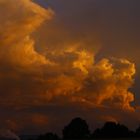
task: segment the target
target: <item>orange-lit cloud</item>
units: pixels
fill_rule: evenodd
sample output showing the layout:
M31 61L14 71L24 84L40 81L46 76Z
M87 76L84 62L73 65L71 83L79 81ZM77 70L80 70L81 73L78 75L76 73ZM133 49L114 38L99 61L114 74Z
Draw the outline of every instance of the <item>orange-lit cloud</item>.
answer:
M15 0L6 1L4 0L0 0L1 4L0 13L1 13L0 18L1 25L0 32L1 38L0 36L1 42L0 55L0 59L2 62L5 61L5 63L12 63L16 65L30 67L30 65L39 65L43 64L50 63L49 61L45 59L45 57L36 52L34 46L35 43L31 36L32 32L46 19L50 18L52 14L52 10L45 10L32 2L29 0L19 0L21 1ZM17 3L16 5L13 3ZM5 13L4 15L2 14Z
M59 49L54 47L53 49L46 46L47 48L44 54L36 50L36 41L33 37L33 34L42 23L50 19L53 15L53 11L49 9L46 10L29 0L0 0L0 20L1 24L0 29L0 62L1 66L0 71L0 109L7 109L11 108L15 111L30 109L31 108L44 107L48 109L51 105L56 107L59 106L71 106L71 104L78 106L80 111L81 104L89 108L98 108L102 107L106 108L108 107L128 111L135 111L131 104L134 100L134 95L129 90L132 86L134 82L134 76L136 71L135 64L125 59L109 58L104 58L98 61L95 61L96 53L87 45L81 41L71 44L66 44L66 46ZM29 114L30 119L25 119L28 122L39 126L44 124L49 121L46 115L42 115L38 114L34 115ZM22 117L23 121L25 116L28 116L27 112ZM12 124L10 120L9 124L16 126L16 122ZM7 121L8 116L5 112ZM57 109L53 110L57 112Z

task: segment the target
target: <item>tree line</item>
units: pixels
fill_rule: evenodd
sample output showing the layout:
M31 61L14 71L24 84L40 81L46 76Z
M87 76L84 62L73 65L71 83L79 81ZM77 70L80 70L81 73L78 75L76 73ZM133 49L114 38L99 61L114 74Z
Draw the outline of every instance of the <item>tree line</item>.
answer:
M86 121L80 118L74 118L70 123L63 128L62 133L62 138L61 138L56 134L51 132L41 135L36 139L39 140L73 140L80 139L78 140L96 139L101 139L124 138L140 138L140 126L134 131L128 129L128 127L122 124L121 124L114 122L106 122L103 126L102 128L98 128L93 132L92 133L89 129L89 127Z

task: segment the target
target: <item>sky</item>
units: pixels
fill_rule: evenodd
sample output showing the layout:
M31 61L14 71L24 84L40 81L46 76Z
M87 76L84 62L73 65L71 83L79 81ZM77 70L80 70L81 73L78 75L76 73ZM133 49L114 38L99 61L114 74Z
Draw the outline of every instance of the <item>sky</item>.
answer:
M10 130L20 134L28 134L41 133L49 131L56 132L60 134L63 127L74 117L81 117L87 120L91 130L102 125L106 121L113 121L125 124L132 129L136 128L140 122L140 100L139 89L140 77L139 79L140 71L139 57L140 49L139 47L140 43L139 37L140 29L140 2L137 0L80 0L25 0L0 0L0 66L0 134L5 130L8 134Z

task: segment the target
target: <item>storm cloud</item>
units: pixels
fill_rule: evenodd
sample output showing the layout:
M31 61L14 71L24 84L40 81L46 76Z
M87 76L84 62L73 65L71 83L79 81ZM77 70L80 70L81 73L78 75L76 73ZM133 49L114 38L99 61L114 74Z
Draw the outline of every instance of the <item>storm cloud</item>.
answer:
M59 22L52 22L57 16L57 12L56 12L50 8L44 9L37 4L29 0L0 0L0 20L1 24L0 31L0 79L0 108L2 115L0 121L2 127L13 129L19 131L31 132L35 129L34 126L39 127L43 130L50 129L53 125L53 121L61 120L62 121L65 116L65 112L69 112L66 118L70 118L79 115L88 114L89 110L94 114L95 112L95 120L98 119L97 114L104 114L105 118L99 117L99 119L113 118L117 120L116 113L110 110L116 110L122 112L134 113L136 110L131 104L134 100L134 94L129 89L134 85L134 76L136 72L135 64L125 58L116 58L112 57L108 58L104 57L96 61L96 56L101 44L97 41L91 41L91 38L86 38L82 40L83 36L79 36L71 35L66 36L66 40L61 35L66 32L60 31L56 24L54 24ZM107 110L108 107L110 112L109 114L101 111L102 110ZM58 114L58 110L61 112L56 119L54 114ZM74 107L79 113L72 112ZM50 39L47 46L46 37ZM45 48L41 45L46 42ZM40 41L38 36L43 36ZM63 44L58 41L63 39ZM60 36L58 40L55 36ZM50 29L46 28L47 24ZM73 39L68 39L71 36ZM120 120L125 119L120 117ZM53 34L54 36L54 42L53 41ZM17 117L14 116L15 112Z

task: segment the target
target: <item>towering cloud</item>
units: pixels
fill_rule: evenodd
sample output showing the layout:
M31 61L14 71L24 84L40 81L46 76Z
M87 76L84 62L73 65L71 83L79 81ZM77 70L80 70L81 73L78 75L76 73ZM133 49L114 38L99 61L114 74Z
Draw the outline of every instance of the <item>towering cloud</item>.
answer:
M38 5L29 0L0 0L0 24L1 22L0 31L0 73L0 110L5 110L0 120L4 126L9 122L17 123L24 126L17 127L19 128L28 126L31 122L41 125L45 124L44 121L49 121L49 113L48 113L52 106L54 107L54 112L57 111L57 106L67 107L71 107L71 104L78 106L79 110L81 110L81 104L87 108L92 108L107 107L130 111L134 111L134 108L130 104L134 99L134 95L129 90L133 84L134 80L133 77L135 73L135 64L125 59L119 59L113 58L109 59L105 58L99 61L95 61L95 52L91 51L90 47L85 44L81 41L71 45L67 45L60 49L53 47L53 49L46 46L48 51L40 54L36 49L36 41L33 37L33 34L41 24L52 17L53 11L49 9L43 9ZM46 112L33 112L38 108L42 109L45 108ZM15 121L14 114L15 113L19 116ZM28 109L32 110L33 114L29 113ZM28 123L22 123L26 120ZM21 109L24 113L20 113ZM9 118L9 113L12 116ZM22 116L22 119L19 117ZM23 122L19 121L24 120Z
M0 9L0 19L1 25L0 29L1 43L0 56L0 60L4 61L8 63L13 63L17 65L24 66L43 64L48 63L46 59L35 51L34 46L34 41L31 37L31 33L46 19L50 18L51 16L51 12L45 10L32 2L28 0L8 0L10 1L1 0L0 3L1 8Z

